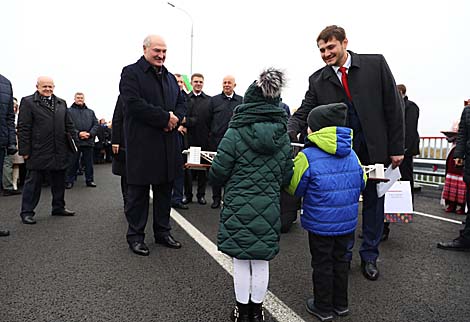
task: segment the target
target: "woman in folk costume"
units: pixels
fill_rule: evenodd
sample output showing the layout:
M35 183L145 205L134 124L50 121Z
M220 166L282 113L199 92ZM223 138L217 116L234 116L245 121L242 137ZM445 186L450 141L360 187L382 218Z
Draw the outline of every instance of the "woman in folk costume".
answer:
M225 187L223 207L220 214L220 222L218 236L218 249L233 258L234 268L234 284L236 299L236 306L231 315L232 321L242 322L264 321L262 306L267 290L269 278L269 261L275 257L279 250L280 226L280 188L289 184L293 171L293 163L291 156L290 140L287 134L287 116L284 110L279 107L280 93L285 81L283 72L270 68L262 72L258 80L252 83L247 90L244 97L244 103L236 107L228 129L219 146L209 172L209 179L212 184L219 184Z
M465 213L466 191L466 185L463 179L464 171L463 167L457 167L454 160L454 154L456 146L456 142L459 126L459 122L455 121L452 128L452 131L448 132L443 132L446 136L448 142L452 143L452 147L446 159L446 173L445 182L442 194L442 198L445 202L445 212L453 212L464 215Z

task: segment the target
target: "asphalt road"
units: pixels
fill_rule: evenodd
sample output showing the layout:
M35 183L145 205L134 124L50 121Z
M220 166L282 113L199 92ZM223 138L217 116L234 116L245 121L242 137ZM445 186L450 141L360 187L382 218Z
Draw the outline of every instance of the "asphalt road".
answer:
M157 322L229 321L228 315L234 302L231 276L181 227L173 222L173 235L184 244L181 250L172 250L153 243L150 221L147 227L147 241L151 252L150 257L140 257L130 252L125 241L126 224L120 194L119 177L111 175L110 165L96 165L94 178L99 188L87 188L81 176L73 189L66 192L67 207L77 212L76 216L68 218L50 216L50 193L47 187L42 190L43 195L36 214L37 224L30 226L21 224L19 214L21 196L0 197L0 227L11 230L11 236L0 238L0 322L46 321L51 322L100 321L133 322ZM415 215L414 223L408 224L392 224L390 239L381 245L379 263L381 277L375 282L368 281L360 274L360 258L355 250L350 277L350 316L336 319L344 322L361 321L424 321L470 322L470 254L436 249L436 241L455 238L461 225ZM306 232L296 222L291 231L281 237L281 252L270 264L270 291L295 313L306 321L318 321L304 310L304 300L312 294L310 259ZM218 211L193 203L189 209L178 212L215 244L218 221ZM439 191L427 188L416 194L414 210L443 217L464 220L463 216L445 214L439 204ZM267 321L278 321L267 313Z

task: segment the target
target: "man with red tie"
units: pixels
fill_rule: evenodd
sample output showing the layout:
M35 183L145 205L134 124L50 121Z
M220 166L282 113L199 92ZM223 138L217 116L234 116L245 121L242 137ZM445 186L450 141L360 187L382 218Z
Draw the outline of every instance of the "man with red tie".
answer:
M348 115L347 126L353 129L354 136L353 147L363 165L381 163L395 167L399 165L403 159L404 149L404 123L403 109L393 76L384 57L377 54L358 54L347 50L348 40L343 28L333 25L325 28L318 36L317 43L322 58L326 65L310 76L308 89L300 107L288 121L288 130L291 140L296 140L298 134L307 128L307 116L312 109L318 106L332 103L345 102L348 107ZM359 252L361 257L361 269L364 276L370 280L377 280L379 273L376 263L379 254L378 247L382 236L384 209L384 198L378 198L376 188L376 182L369 180L363 193L363 212L362 231L364 238ZM351 251L345 260L351 260ZM355 241L351 241L350 250Z

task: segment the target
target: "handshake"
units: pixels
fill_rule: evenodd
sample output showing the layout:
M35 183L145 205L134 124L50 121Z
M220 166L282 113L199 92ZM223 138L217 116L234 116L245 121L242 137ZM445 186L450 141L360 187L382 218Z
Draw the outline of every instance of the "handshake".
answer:
M13 155L18 152L18 148L17 150L16 145L10 145L6 148L7 150L7 155Z

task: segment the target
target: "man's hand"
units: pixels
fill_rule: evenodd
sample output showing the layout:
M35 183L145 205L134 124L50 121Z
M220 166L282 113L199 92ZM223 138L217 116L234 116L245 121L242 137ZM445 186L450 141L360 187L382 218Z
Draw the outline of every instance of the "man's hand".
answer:
M400 165L404 158L404 155L398 155L394 156L390 156L392 167L394 169L398 166Z
M176 127L179 120L177 116L176 117L172 111L170 111L169 114L170 114L170 118L169 119L167 129L168 127L169 131L173 130Z
M114 154L118 154L119 150L119 144L112 144L112 151Z
M29 159L29 155L25 155L23 156L24 160L28 160Z
M178 127L178 132L182 135L184 136L187 132L187 131L186 127L185 127L181 125Z
M464 160L460 158L455 158L454 161L456 166L463 166L463 164Z
M89 133L85 131L81 131L80 133L79 131L79 138L83 140L84 139L88 139L90 137L90 133Z

